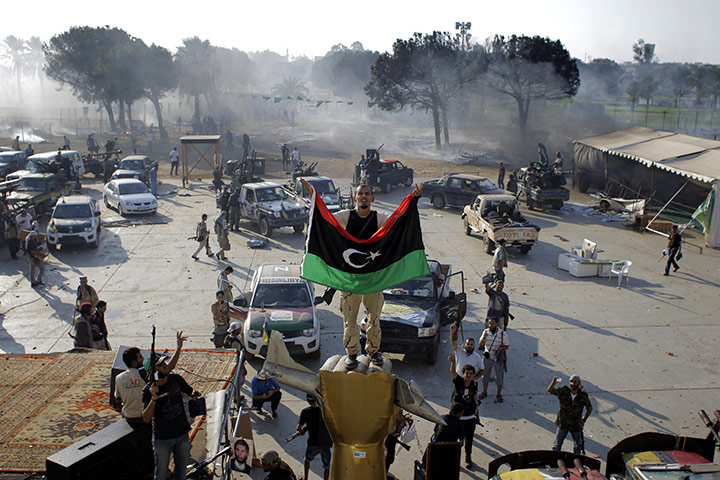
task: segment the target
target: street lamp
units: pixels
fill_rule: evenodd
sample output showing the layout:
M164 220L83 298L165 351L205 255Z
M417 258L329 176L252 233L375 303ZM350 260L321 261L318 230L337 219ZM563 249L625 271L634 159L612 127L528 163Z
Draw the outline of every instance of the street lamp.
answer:
M460 31L456 36L460 45L463 50L469 49L469 43L472 35L468 32L471 28L471 22L456 22L455 28Z

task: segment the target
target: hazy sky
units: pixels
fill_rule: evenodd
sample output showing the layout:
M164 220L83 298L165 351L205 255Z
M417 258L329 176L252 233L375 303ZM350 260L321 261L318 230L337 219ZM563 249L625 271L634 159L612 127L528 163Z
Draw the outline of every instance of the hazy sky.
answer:
M698 62L720 64L720 29L717 25L720 14L720 0L602 0L426 1L369 0L352 2L333 0L265 0L251 1L125 0L114 2L78 0L65 1L36 0L16 4L13 21L4 21L1 36L13 35L23 38L38 36L45 40L74 26L116 26L147 42L159 44L174 52L183 38L197 35L215 45L248 51L269 50L284 54L288 49L291 55L323 56L333 44L360 41L367 50L388 51L397 38L408 39L414 32L455 31L455 21L472 22L471 32L475 40L482 40L497 33L507 35L513 34L540 35L561 40L573 56L581 59L606 57L620 62L632 60L631 45L640 38L657 45L656 54L661 61Z

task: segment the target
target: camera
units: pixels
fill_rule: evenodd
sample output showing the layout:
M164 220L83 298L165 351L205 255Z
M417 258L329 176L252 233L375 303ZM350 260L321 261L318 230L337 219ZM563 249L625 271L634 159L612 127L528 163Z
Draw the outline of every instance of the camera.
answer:
M483 354L483 357L487 359L491 358L490 357L490 353L487 351L486 350Z

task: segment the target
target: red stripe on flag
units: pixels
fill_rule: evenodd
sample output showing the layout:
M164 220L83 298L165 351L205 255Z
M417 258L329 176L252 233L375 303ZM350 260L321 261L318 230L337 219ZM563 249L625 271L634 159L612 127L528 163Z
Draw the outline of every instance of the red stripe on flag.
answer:
M314 203L315 214L320 213L323 219L335 228L342 236L351 241L362 244L368 244L376 242L391 230L398 218L406 213L414 197L414 192L407 195L402 202L383 225L368 239L358 239L347 232L337 221L331 212L328 210L321 197L314 192L315 204Z

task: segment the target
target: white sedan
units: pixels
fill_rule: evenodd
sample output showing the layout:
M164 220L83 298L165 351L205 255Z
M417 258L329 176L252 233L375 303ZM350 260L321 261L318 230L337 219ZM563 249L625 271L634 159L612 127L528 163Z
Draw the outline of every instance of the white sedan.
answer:
M114 208L122 215L133 213L156 213L158 206L157 198L152 194L144 183L137 179L115 179L106 184L103 191L103 198L104 202L107 207Z

